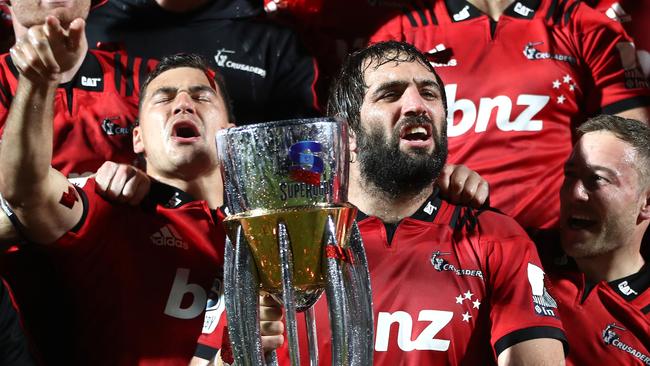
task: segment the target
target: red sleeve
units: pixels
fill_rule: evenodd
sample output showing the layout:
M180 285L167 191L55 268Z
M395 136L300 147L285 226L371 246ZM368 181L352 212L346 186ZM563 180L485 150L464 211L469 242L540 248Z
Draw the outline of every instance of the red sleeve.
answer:
M491 341L497 356L504 350L513 345L522 341L539 338L550 338L562 341L566 348L566 340L558 314L556 301L547 290L547 280L534 245L521 228L510 217L488 213L481 217L481 224L487 227L495 227L501 232L507 231L510 235L502 236L483 235L484 246L487 250L487 278L490 295L491 310L490 315L492 325L491 334ZM499 222L490 223L489 216L499 218Z
M78 195L84 207L83 214L78 224L56 241L56 245L62 247L79 250L76 254L81 256L85 255L85 250L95 250L98 245L110 245L110 239L107 233L115 229L111 229L112 225L118 226L123 224L123 212L116 208L117 206L110 203L105 200L95 192L96 181L91 178L76 178L69 181L82 190Z
M588 114L592 115L600 112L608 114L615 114L630 109L643 106L650 106L650 91L648 83L640 69L634 44L619 23L592 9L581 3L576 13L575 29L573 33L575 36L574 41L579 49L585 63L593 78L594 88L589 89L589 93L586 95Z

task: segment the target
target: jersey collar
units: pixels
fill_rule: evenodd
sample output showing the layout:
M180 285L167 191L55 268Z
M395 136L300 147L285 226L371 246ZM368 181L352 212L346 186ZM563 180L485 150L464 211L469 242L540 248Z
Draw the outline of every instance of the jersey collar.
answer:
M143 201L143 205L147 208L154 208L159 205L160 205L166 208L177 208L195 200L191 195L177 188L158 181L152 181L150 191Z
M466 0L445 0L446 6L450 17L453 22L459 22L480 17L485 14ZM510 5L504 12L505 15L515 18L528 19L532 19L540 6L541 0L517 0Z
M650 285L650 266L647 264L642 267L640 271L631 275L608 283L611 288L627 301L632 301L647 289Z
M87 53L78 72L70 82L59 85L59 87L81 89L100 92L104 90L104 72L98 59L93 53L87 51ZM7 57L7 64L10 71L17 80L19 76L18 70L11 59L11 57Z
M417 220L429 222L433 222L437 214L442 203L442 199L438 196L438 188L436 187L431 195L418 209L410 218ZM358 210L356 218L357 222L359 222L369 217L370 216L360 210Z

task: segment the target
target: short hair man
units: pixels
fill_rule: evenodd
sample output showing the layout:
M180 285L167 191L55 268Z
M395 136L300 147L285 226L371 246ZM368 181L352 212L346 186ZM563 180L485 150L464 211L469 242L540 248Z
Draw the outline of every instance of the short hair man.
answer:
M142 365L155 364L186 365L193 354L202 326L207 295L221 272L224 232L220 225L221 215L214 210L221 205L222 196L214 136L218 130L229 126L228 108L221 90L200 57L181 55L164 60L143 84L139 123L133 132L134 151L144 155L148 174L157 180L143 205L134 207L107 203L96 195L92 178L73 187L63 174L51 167L53 110L55 97L69 49L77 49L84 22L75 18L67 30L56 17L47 16L45 25L30 28L30 42L16 44L11 55L20 73L18 85L7 121L0 151L0 190L24 234L45 255L54 276L44 280L60 294L56 299L45 298L49 314L43 323L31 323L28 332L33 336L41 357L47 364ZM32 309L42 304L29 303L27 308Z
M329 99L328 114L348 119L351 129L350 148L351 154L349 199L361 212L357 218L368 260L372 287L375 325L374 361L376 365L491 364L531 364L559 365L564 363L562 346L564 337L553 299L545 289L542 269L534 247L524 231L511 219L491 211L479 211L451 204L440 198L432 184L446 160L445 99L443 84L424 55L406 43L384 41L350 55L344 66ZM318 354L323 358L329 357L327 329L320 329L318 341L326 345ZM320 306L316 312L319 324L327 325L327 312Z
M548 267L571 349L567 363L575 365L597 364L610 365L647 365L650 361L649 315L650 311L650 271L640 251L643 236L650 222L650 127L637 121L615 116L602 115L589 120L578 128L579 137L571 155L565 165L563 182L560 193L560 236L562 249L571 260L558 261L554 267Z

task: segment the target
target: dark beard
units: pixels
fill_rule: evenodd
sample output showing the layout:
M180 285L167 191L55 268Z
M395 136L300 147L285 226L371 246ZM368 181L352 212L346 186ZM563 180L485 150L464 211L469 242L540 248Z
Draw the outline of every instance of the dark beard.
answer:
M416 154L409 155L399 150L399 133L394 132L389 142L380 127L372 128L369 134L362 130L358 134L358 156L361 178L365 181L373 184L392 199L400 197L415 195L432 184L439 174L446 161L447 153L447 144L446 131L438 131L433 123L432 134L435 146L432 152L428 153L424 150L413 150ZM398 125L395 130L399 132ZM411 120L404 123L414 122Z

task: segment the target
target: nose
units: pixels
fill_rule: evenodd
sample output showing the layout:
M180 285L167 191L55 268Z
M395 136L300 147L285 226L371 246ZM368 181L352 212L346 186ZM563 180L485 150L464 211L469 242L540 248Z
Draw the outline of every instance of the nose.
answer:
M425 101L416 86L412 86L405 90L402 96L403 102L402 107L402 111L403 115L408 116L415 116L422 115L427 113L427 107Z
M569 199L573 201L587 201L589 197L587 190L582 180L573 178L566 177L561 189L562 194L564 199Z
M185 91L180 91L176 96L174 103L174 109L173 114L185 113L189 113L194 114L195 110L194 102L191 96Z

